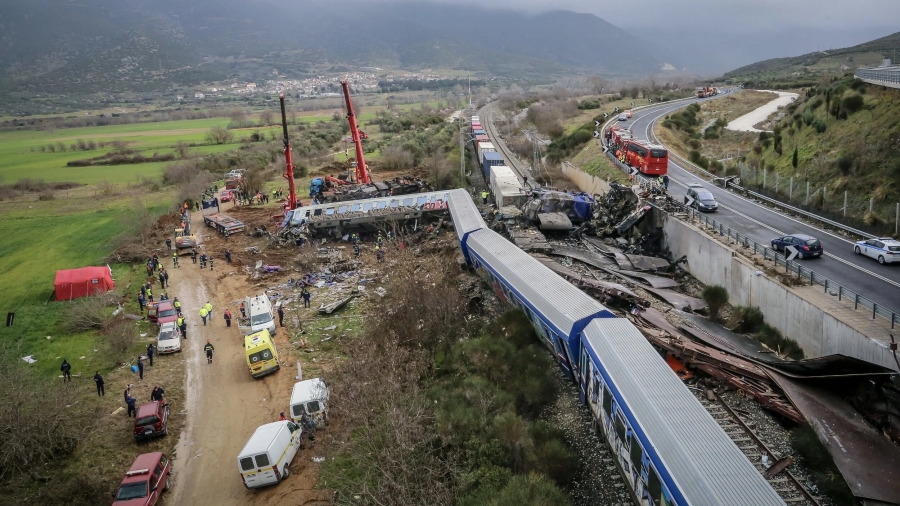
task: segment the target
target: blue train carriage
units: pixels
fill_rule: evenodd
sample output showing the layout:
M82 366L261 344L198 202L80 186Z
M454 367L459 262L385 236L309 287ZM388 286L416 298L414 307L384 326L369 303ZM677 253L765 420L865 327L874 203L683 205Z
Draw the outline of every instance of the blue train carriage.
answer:
M501 300L520 308L532 322L538 334L557 359L566 374L575 382L574 358L579 357L580 335L587 324L594 319L616 318L614 314L595 300L571 284L500 235L488 229L480 229L469 234L465 242L471 265L490 286Z
M479 210L467 192L462 189L454 189L449 192L448 201L448 206L457 236L460 243L460 247L467 263L471 265L469 253L466 247L466 240L471 233L478 230L488 228Z
M636 501L643 506L755 506L784 505L783 501L759 472L671 370L639 331L626 318L607 319L591 321L582 333L578 375L582 401L587 403L598 422Z

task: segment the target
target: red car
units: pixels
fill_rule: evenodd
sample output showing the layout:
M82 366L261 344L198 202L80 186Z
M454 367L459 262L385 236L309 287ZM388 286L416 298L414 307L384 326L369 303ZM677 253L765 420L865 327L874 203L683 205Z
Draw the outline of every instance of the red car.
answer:
M167 422L169 411L168 406L159 401L152 401L141 405L137 409L133 431L135 440L138 440L167 435Z
M233 198L233 191L228 189L224 190L223 190L219 198L220 203L231 201Z
M175 322L177 319L177 312L172 302L168 300L165 300L148 306L147 315L148 319L161 325L168 322Z
M170 463L166 456L160 452L143 454L138 456L125 476L120 486L114 496L113 506L151 506L157 504L161 493L169 488Z

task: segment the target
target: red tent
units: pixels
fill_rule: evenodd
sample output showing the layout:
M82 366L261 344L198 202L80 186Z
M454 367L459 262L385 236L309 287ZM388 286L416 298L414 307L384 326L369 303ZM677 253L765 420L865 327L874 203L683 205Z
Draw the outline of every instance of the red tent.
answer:
M62 270L57 271L54 284L55 288L56 300L69 300L112 290L114 286L110 268L106 267L85 267L76 269Z

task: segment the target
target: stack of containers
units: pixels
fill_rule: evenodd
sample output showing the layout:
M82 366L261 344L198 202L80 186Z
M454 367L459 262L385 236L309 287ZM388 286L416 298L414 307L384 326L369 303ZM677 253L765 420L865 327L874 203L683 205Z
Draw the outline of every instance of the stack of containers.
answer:
M510 167L501 165L490 167L490 183L492 191L494 195L496 205L498 209L505 206L513 206L519 209L527 201L528 195L518 177Z
M477 146L477 151L479 163L483 166L484 160L484 154L490 152L495 152L497 151L492 143L488 142L480 142Z

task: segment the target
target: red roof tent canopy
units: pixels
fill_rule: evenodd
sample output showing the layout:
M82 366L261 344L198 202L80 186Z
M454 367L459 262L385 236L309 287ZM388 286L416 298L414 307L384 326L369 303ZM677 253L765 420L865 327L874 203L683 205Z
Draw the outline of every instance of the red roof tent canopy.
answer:
M56 300L68 300L113 290L114 284L110 268L106 267L85 267L76 269L62 270L57 271L54 284Z

